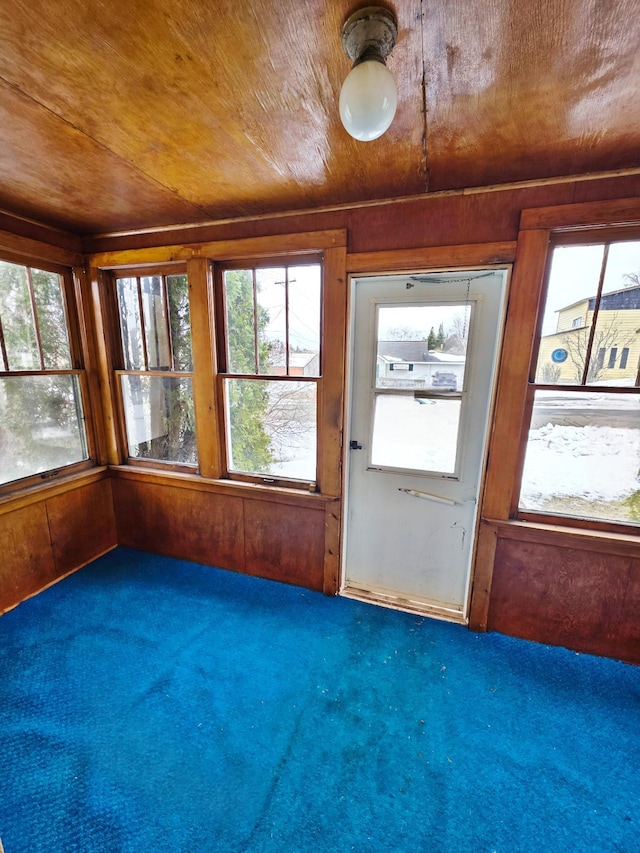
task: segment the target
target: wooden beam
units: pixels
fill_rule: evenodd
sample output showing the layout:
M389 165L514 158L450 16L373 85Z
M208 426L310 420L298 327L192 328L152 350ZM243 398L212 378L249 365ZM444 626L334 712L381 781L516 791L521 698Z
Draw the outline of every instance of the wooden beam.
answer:
M515 257L517 244L513 241L428 248L418 248L347 254L346 265L347 272L353 274L367 274L380 272L389 273L398 273L454 266L454 267L481 266L505 263L511 263Z
M91 295L91 303L96 346L96 364L99 377L99 383L104 424L104 434L107 462L112 465L120 464L124 459L120 448L119 427L117 416L115 380L110 343L112 339L113 313L110 309L108 297L103 284L101 271L93 265L90 269Z
M82 266L84 257L80 251L76 251L5 231L0 231L0 249L22 258L25 262L38 260L65 266Z
M487 472L481 516L502 519L509 518L515 475L519 464L523 414L525 410L528 376L532 342L535 331L538 307L546 262L549 239L549 232L545 230L530 230L520 234L508 302L503 345L498 376L494 421L490 439Z
M199 470L203 477L215 479L220 477L222 472L222 450L219 439L219 432L216 426L222 415L216 395L217 358L216 353L212 275L209 261L203 258L192 258L187 263L193 360L193 390L195 409Z
M533 230L546 229L552 231L570 230L587 227L597 228L615 225L627 225L640 223L640 198L635 198L588 202L547 207L526 209L522 211L520 226L521 230Z
M206 258L212 260L228 260L302 254L334 247L346 246L346 230L342 229L313 232L305 232L283 235L245 238L210 242L174 245L147 249L137 249L98 253L90 257L91 264L102 269L124 266L130 267L143 266L159 263L183 262L195 258Z

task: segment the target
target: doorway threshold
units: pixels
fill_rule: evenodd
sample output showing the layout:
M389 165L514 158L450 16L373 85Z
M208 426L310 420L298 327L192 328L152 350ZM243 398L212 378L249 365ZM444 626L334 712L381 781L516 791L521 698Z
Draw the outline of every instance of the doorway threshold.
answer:
M468 619L461 609L454 606L448 606L417 597L409 597L386 590L373 588L364 588L350 584L340 591L341 596L357 600L362 602L432 618L464 625L468 624Z

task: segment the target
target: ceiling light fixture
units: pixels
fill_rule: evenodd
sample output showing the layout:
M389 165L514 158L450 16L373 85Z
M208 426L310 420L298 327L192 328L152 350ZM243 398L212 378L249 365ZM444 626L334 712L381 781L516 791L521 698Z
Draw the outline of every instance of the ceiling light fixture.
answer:
M385 59L391 52L397 39L397 22L394 14L385 7L371 6L358 10L351 15L343 26L342 35L343 48L354 64L342 87L339 103L340 116L344 127L351 136L360 141L371 141L381 136L390 126L395 115L397 104L397 94L394 80L385 63Z

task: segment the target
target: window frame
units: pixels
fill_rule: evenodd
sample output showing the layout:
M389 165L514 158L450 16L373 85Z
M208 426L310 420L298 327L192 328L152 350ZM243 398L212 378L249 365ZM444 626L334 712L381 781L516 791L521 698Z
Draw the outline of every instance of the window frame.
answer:
M549 230L544 270L539 287L534 332L531 347L523 409L518 439L516 465L508 516L513 521L550 525L618 534L640 535L640 524L531 510L520 509L519 505L528 438L536 391L555 391L560 387L566 393L595 393L634 394L640 397L640 369L637 373L635 386L588 385L585 379L589 361L600 356L592 346L598 314L596 310L591 326L593 330L590 337L582 384L552 384L536 383L535 379L554 248L566 246L605 244L628 241L640 241L640 220L637 226L617 226L613 225L568 227ZM607 260L606 248L598 287L596 308L599 308ZM605 352L602 360L606 360Z
M215 335L217 367L215 380L216 386L215 391L220 415L217 422L220 451L221 478L237 482L314 492L319 492L322 443L322 419L320 415L324 372L324 329L323 325L325 290L325 275L324 252L315 250L301 253L239 258L217 261L213 263L215 311ZM225 299L224 276L226 271L306 266L316 264L320 267L319 367L318 375L313 377L256 373L246 374L235 373L228 370L229 364L227 317ZM232 379L255 381L301 382L314 384L316 389L316 431L315 476L314 480L256 474L230 469L229 464L231 441L228 424L228 411L225 388L227 380Z
M109 299L108 313L110 336L109 347L112 354L111 361L115 405L117 442L121 458L128 465L134 467L172 471L190 474L199 473L200 465L197 457L196 464L132 457L129 453L129 444L126 424L122 376L154 376L166 378L189 378L192 384L192 396L195 376L195 364L190 372L159 369L148 369L140 370L126 368L122 337L117 282L121 278L140 278L154 276L188 275L188 268L184 261L175 263L160 263L118 267L102 270L108 283ZM146 332L144 326L144 317L141 304L140 309L141 335L146 341ZM196 451L198 426L196 413L195 417ZM191 298L190 300L190 321L191 319ZM167 293L165 281L164 292ZM145 345L145 360L147 360ZM167 312L167 324L169 320Z
M52 482L62 477L73 476L96 466L98 449L84 345L84 338L82 326L81 299L75 273L72 267L37 257L1 250L0 261L23 267L28 270L39 270L59 275L61 280L61 287L71 367L62 369L45 368L43 364L42 345L38 331L37 342L41 365L39 369L15 370L9 369L3 336L0 329L0 377L60 376L69 375L77 377L77 384L82 415L79 425L82 432L88 458L70 464L29 475L0 484L0 497L16 491ZM33 304L33 292L29 273L30 295ZM37 317L35 323L37 330Z

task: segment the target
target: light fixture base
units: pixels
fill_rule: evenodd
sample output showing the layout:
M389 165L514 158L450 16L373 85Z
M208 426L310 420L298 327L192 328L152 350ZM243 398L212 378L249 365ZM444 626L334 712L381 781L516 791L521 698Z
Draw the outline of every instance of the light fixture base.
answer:
M366 52L370 54L378 54L382 61L391 53L396 42L397 36L397 22L394 14L389 9L378 6L370 6L358 10L351 15L344 24L342 31L342 41L344 52L356 64Z

